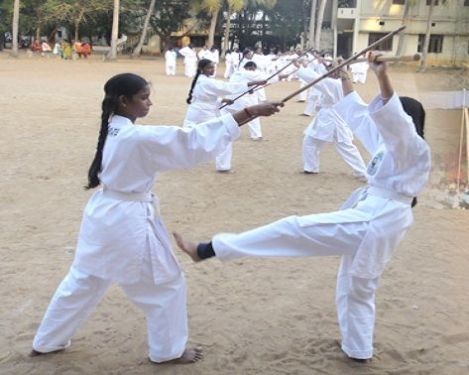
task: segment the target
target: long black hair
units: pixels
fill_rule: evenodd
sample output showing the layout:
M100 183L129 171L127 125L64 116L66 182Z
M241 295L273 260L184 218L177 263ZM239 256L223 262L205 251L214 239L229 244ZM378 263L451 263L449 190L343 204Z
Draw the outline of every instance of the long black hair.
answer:
M424 138L425 113L425 111L421 103L417 100L410 97L401 96L399 98L404 110L412 119L417 133L420 137Z
M209 65L213 63L211 60L207 59L201 59L198 63L196 75L194 77L186 101L187 104L191 104L192 98L193 89L194 89L196 83L199 76L203 71L204 68Z
M417 133L420 137L424 138L425 113L425 111L421 103L415 99L408 97L399 97L401 103L405 112L411 117L415 127ZM412 201L411 207L417 206L417 199L415 196Z
M128 73L122 73L114 76L108 80L104 86L105 95L102 104L101 124L97 146L95 155L88 172L88 184L84 187L87 189L91 189L97 187L100 183L98 175L101 170L102 159L104 146L108 132L108 125L110 117L115 113L118 107L119 97L123 96L130 99L134 95L145 88L149 84L146 80L136 74Z

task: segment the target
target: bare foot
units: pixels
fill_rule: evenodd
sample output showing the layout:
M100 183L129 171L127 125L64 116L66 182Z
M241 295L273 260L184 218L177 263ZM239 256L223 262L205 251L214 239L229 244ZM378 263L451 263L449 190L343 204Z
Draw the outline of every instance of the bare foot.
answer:
M355 362L360 363L367 364L365 363L370 363L372 360L372 358L368 358L364 359L360 358L356 358L348 356L342 349L341 342L340 340L336 340L336 344L345 355L347 358Z
M198 262L202 260L203 259L200 259L197 253L197 246L195 243L184 240L182 236L176 232L173 232L173 235L178 246L182 251L189 255L194 262Z
M40 352L33 349L31 351L29 354L29 357L34 357L38 356L51 354L53 353L57 353L65 350L65 348L63 349L59 349L54 351L48 352Z
M166 361L160 362L155 362L153 363L160 364L191 364L197 362L202 359L203 359L203 353L202 349L198 348L186 348L181 357L174 359Z

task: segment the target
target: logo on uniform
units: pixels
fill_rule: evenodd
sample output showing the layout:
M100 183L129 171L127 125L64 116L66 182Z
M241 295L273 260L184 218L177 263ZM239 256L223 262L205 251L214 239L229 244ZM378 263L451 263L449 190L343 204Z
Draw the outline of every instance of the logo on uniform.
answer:
M384 152L382 151L380 152L378 152L373 158L369 164L367 170L368 175L373 175L376 173L378 166L384 155Z

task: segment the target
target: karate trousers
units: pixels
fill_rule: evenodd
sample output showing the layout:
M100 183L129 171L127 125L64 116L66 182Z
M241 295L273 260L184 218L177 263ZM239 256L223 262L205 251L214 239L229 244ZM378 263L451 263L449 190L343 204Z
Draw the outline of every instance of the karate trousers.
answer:
M212 240L213 248L217 257L222 261L235 259L243 257L297 257L341 255L342 259L337 281L336 298L337 312L342 341L342 349L349 357L367 359L373 356L373 334L375 318L375 295L378 285L379 277L370 279L351 276L350 269L355 254L358 249L367 230L368 223L364 221L350 222L333 222L337 212L328 214L321 214L322 219L327 218L327 220L314 220L315 214L303 217L291 216L258 228L238 234L218 234Z
M165 67L165 71L167 76L171 76L170 75L174 76L176 73L176 64L166 64Z
M120 284L125 293L132 302L142 309L145 314L148 334L149 358L155 362L162 362L180 357L184 352L188 338L188 331L186 301L186 287L185 280L183 275L172 281L157 285L154 282L149 251L143 261L143 268L140 280L132 284ZM64 349L70 345L72 337L81 325L86 320L103 297L106 291L111 285L112 281L89 275L72 267L54 294L39 328L33 342L33 349L43 353Z
M251 121L248 123L248 127L250 135L250 138L253 140L260 140L258 139L262 138L262 134L260 120L259 118L255 118L255 119Z
M320 167L320 152L323 146L329 142L305 135L303 142L302 153L304 165L304 171L316 173L319 173ZM337 151L342 158L353 170L356 177L362 178L366 178L366 167L362 158L356 146L351 142L343 142L333 141Z

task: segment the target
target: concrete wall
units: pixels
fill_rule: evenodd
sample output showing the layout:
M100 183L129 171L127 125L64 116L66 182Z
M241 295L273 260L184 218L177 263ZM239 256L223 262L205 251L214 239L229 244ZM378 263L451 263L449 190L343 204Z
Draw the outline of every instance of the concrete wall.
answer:
M428 53L428 64L460 64L469 60L469 6L464 6L464 0L447 0L446 5L442 5L442 0L439 5L435 7L432 22L431 34L444 35L442 53ZM364 49L368 44L368 33L373 32L389 32L401 26L404 6L392 4L392 0L359 0L357 4L358 14L357 22L359 31L356 40L355 50ZM409 18L405 32L405 54L412 54L417 52L419 34L425 34L429 8L426 4L426 0L417 0L416 4L410 8ZM398 37L394 36L392 53L396 53L398 41Z

